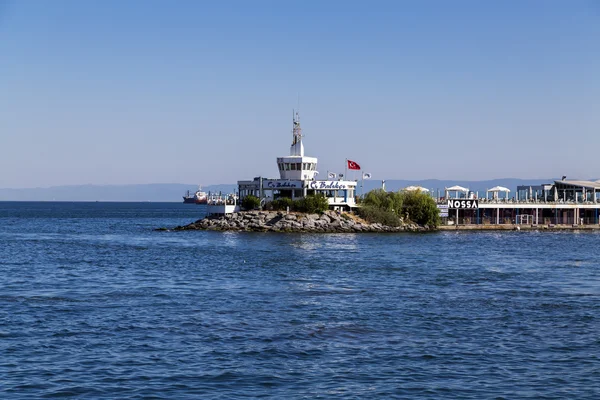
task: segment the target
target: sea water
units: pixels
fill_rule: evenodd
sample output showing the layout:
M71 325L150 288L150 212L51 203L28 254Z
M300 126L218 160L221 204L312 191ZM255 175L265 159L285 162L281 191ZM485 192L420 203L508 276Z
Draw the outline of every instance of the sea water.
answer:
M308 398L531 399L545 398L600 399L600 235L596 233L556 232L452 232L421 234L297 234L153 230L192 222L203 215L204 206L169 203L26 203L0 202L0 398L153 398L176 399Z

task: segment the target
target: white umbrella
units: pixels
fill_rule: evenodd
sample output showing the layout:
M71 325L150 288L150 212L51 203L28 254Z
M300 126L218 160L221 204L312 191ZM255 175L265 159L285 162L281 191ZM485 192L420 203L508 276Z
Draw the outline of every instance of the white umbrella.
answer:
M458 192L463 192L467 193L469 190L470 189L466 188L460 186L456 185L454 186L445 188L445 197L447 198L451 197L449 196L449 192L454 191L455 193L455 197L458 198Z
M411 186L407 187L403 190L410 191L416 191L418 190L424 192L429 192L429 189L419 186Z
M496 186L488 190L488 192L510 192L510 189L509 189L505 187L500 186Z
M468 188L460 187L462 186L454 185L456 186L449 187L444 190L449 191L455 191L468 192L469 190Z
M493 198L496 199L498 198L498 193L501 192L505 192L505 197L507 198L510 191L510 189L501 186L497 186L487 190L487 192L492 192L493 194Z

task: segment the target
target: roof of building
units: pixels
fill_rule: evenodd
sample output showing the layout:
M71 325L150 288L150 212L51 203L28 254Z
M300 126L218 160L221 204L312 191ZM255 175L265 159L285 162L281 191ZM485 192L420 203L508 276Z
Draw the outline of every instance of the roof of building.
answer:
M570 186L582 188L591 188L600 189L600 182L589 181L571 180L557 180L554 184L566 186Z

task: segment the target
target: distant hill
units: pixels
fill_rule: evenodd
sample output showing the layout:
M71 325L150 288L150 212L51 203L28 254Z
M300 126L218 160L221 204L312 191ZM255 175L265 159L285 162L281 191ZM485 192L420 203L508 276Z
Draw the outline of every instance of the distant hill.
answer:
M183 196L187 190L194 192L198 186L191 184L137 184L135 185L87 185L59 186L44 188L10 189L0 189L0 201L124 201L141 202L145 201L158 202L181 202ZM428 188L436 194L438 190L443 194L444 188L458 185L468 188L472 191L484 192L488 189L498 185L508 187L513 193L518 185L536 185L544 183L550 183L560 178L536 179L524 179L506 178L481 181L447 180L430 179L426 180L386 180L385 185L386 190L393 191L412 185ZM203 186L203 191L226 194L237 190L237 184L221 184L217 185ZM363 193L382 186L381 180L372 179L364 181ZM358 194L361 194L361 181L358 181Z
M0 201L122 201L141 202L145 201L160 202L179 202L183 201L182 197L188 189L193 193L197 190L197 185L189 184L138 184L134 185L87 185L59 186L44 188L10 189L0 189ZM202 191L217 193L230 193L238 189L236 184L223 184L202 187Z

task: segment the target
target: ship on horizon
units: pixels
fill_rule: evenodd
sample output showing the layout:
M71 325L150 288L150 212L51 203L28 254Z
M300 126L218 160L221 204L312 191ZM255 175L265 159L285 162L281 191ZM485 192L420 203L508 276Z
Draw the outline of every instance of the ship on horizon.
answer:
M199 186L197 191L193 194L191 194L190 190L187 190L185 195L183 197L183 203L190 204L207 204L208 197L206 193L202 191L200 186Z

